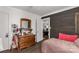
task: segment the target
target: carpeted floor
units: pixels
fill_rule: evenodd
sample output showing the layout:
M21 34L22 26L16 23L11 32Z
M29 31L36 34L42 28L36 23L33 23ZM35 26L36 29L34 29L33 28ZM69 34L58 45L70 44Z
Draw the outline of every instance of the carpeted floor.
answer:
M17 50L15 50L11 52L10 50L6 50L1 52L0 53L41 53L41 43L43 42L41 42L37 43L37 44L33 46L22 50L23 51L17 52Z

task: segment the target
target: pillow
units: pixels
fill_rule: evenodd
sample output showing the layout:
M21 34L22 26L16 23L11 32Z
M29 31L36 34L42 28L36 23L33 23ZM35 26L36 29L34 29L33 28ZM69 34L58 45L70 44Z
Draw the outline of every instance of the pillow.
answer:
M71 35L60 33L59 34L59 39L68 41L73 42L78 38L78 35Z
M79 38L76 40L75 40L74 44L79 47Z

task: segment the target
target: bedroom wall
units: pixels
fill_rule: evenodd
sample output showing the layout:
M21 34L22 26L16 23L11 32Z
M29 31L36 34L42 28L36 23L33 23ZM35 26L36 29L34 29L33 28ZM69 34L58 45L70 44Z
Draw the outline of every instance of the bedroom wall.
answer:
M51 30L50 29L51 36L52 34L55 38L56 37L59 35L57 34L61 32L66 33L75 33L75 13L78 12L79 12L79 7L72 9L58 13L54 14L50 16L50 20Z
M27 18L31 19L32 23L31 28L32 26L33 32L35 35L36 33L36 20L40 20L41 20L39 15L34 14L29 12L18 9L10 7L0 7L0 11L4 13L7 13L9 16L9 47L10 49L11 39L12 41L12 36L11 25L13 24L17 24L19 28L20 26L20 19L23 18ZM42 30L40 30L41 33L37 33L40 35L39 37L41 38L37 38L36 42L37 41L38 42L42 40L42 35L41 35L42 33ZM40 22L41 22L42 21L40 21ZM38 24L37 23L37 25L38 25ZM41 24L40 25L41 27Z

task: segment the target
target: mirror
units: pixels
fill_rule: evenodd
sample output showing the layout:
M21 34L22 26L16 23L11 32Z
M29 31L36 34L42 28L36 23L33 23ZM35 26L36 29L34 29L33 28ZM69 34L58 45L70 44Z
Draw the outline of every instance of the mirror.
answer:
M22 18L21 20L20 27L20 28L29 29L31 28L31 20Z
M20 32L21 34L31 32L31 20L23 18L20 20Z

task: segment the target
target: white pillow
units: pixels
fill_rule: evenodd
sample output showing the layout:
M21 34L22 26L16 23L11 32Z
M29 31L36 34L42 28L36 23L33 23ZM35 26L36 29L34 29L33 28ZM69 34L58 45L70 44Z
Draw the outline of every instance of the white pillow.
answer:
M75 40L74 44L79 47L79 38L76 40Z

